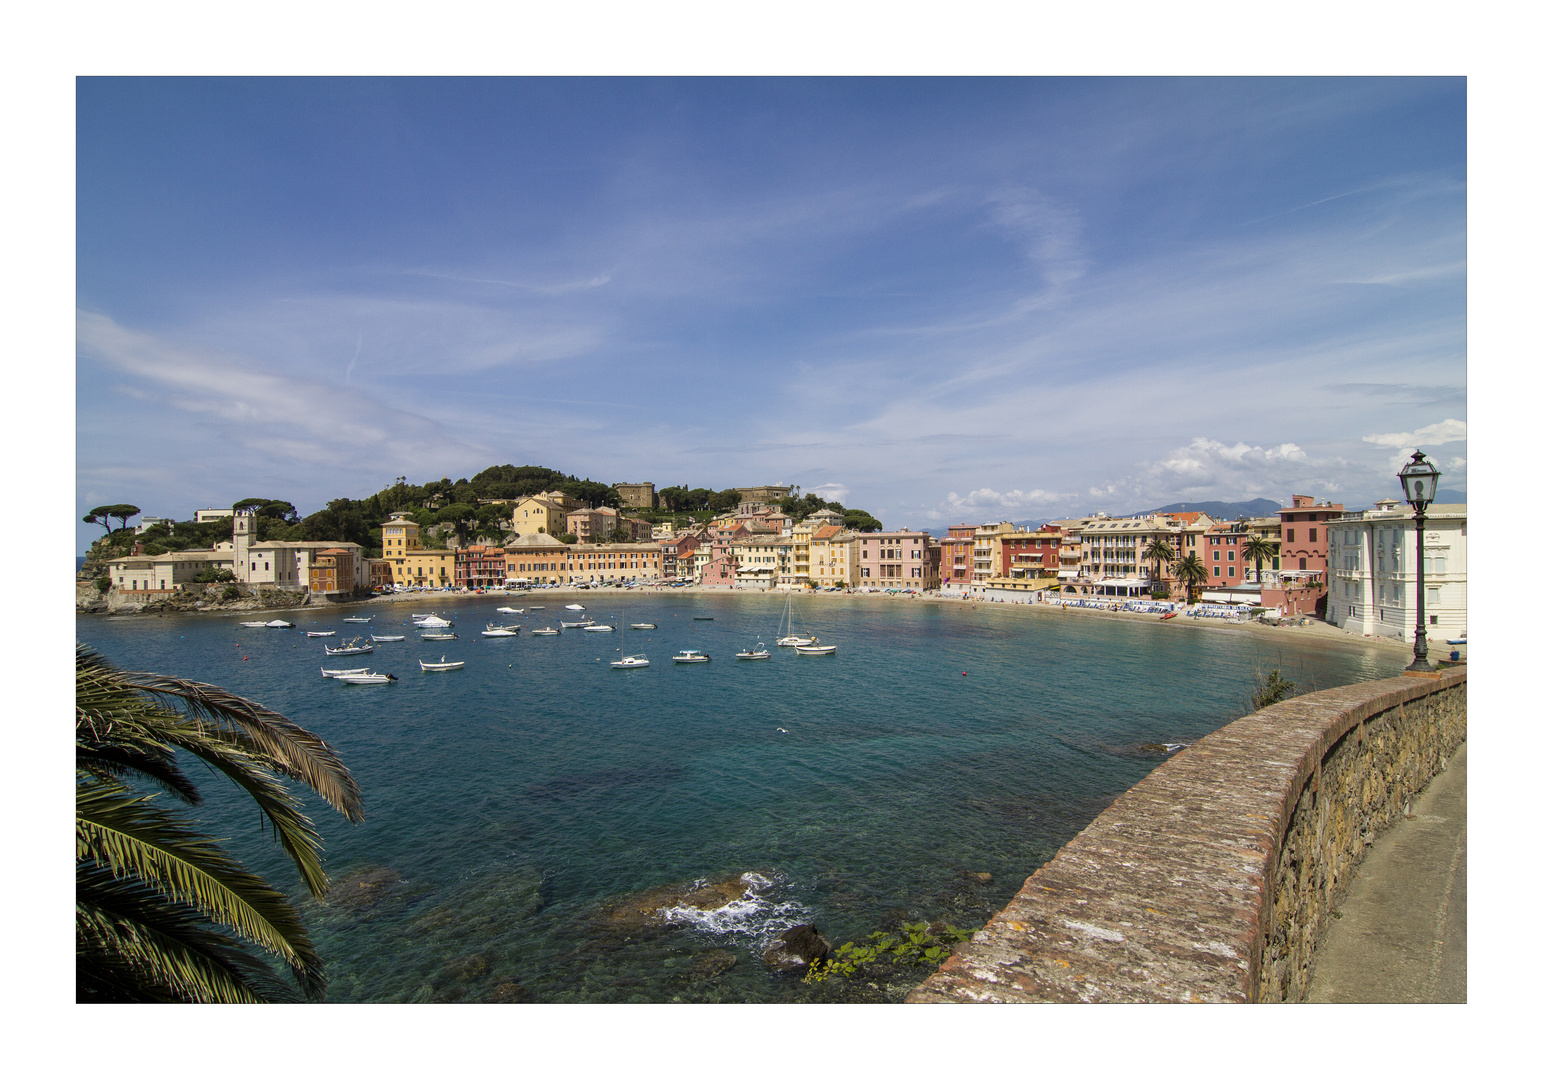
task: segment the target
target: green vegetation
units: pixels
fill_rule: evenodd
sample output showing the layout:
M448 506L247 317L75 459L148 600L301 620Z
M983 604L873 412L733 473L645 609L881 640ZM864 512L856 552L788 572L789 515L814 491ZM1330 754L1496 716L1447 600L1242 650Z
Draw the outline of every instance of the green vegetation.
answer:
M1272 669L1268 676L1255 673L1255 690L1250 699L1254 712L1293 696L1296 684L1283 678L1277 669Z
M1187 589L1187 602L1195 603L1200 588L1208 579L1208 572L1203 562L1198 554L1191 552L1175 563L1173 567L1174 577Z
M899 933L877 930L868 935L868 945L848 941L835 950L828 959L812 961L803 980L808 983L822 982L834 975L841 975L850 980L857 978L864 967L881 963L936 967L950 955L954 944L968 940L973 932L943 925L935 935L925 922L903 924Z
M322 998L325 987L322 961L286 895L250 871L161 798L198 806L202 796L178 763L185 754L230 779L249 796L312 895L319 898L328 890L319 834L284 780L299 780L355 824L363 820L361 791L330 745L279 714L214 686L148 673L119 671L78 644L76 716L77 816L76 910L77 1000L81 1002L264 1002ZM269 968L265 955L283 963L288 979Z

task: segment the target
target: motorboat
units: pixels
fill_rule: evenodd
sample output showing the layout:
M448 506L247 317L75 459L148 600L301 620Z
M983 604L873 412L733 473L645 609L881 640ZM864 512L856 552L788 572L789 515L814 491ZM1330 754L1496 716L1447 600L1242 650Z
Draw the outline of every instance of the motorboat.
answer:
M457 639L458 635L453 632L433 632L420 635L420 639L426 641L435 641L452 640Z
M324 678L335 678L341 676L367 674L369 670L368 666L359 668L341 669L330 669L322 668L321 673Z
M423 672L435 672L459 670L464 667L465 661L448 662L442 654L441 662L428 662L420 660L420 667Z
M582 627L587 632L613 632L616 627L605 624L592 624Z
M704 663L710 661L710 655L694 649L683 649L673 657L674 663Z
M371 641L376 643L389 642L396 642L405 640L405 635L375 635L371 634Z
M833 654L837 647L833 645L820 645L818 638L811 638L809 644L795 646L795 651L801 655L826 655Z
M575 611L582 611L586 610L583 604L569 604L564 606L566 610Z
M639 623L633 623L629 624L631 629L638 630L650 630L657 629L657 624L650 622L641 622Z
M759 660L768 659L771 655L770 651L765 647L764 643L758 642L753 650L744 650L735 654L737 659L742 660Z
M397 681L396 676L389 674L378 674L367 671L363 673L351 674L334 676L335 681L358 685L365 685L384 684Z
M289 629L294 627L294 623L283 620L276 619L263 624L269 628Z
M518 626L512 627L489 623L485 630L481 632L481 636L492 637L510 637L517 636Z
M553 627L543 627L531 631L532 635L545 636L554 636L560 634L560 629Z
M369 617L347 617L341 620L346 623L365 624L369 623L372 620L373 616Z
M649 660L642 654L628 655L609 664L614 669L645 668L649 666Z
M523 614L525 610L511 607L502 606L495 609L498 613L513 614Z
M363 644L357 638L343 643L340 647L334 648L324 645L325 655L350 655L367 654L373 652L374 644Z
M335 636L336 631L309 631L305 632L308 638L323 638Z

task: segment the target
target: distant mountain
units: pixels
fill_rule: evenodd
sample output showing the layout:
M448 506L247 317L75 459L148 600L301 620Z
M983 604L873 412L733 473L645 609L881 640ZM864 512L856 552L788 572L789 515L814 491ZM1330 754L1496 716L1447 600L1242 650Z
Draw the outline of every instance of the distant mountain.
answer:
M1173 503L1148 511L1141 511L1128 516L1138 516L1148 513L1169 513L1202 512L1217 520L1234 520L1244 517L1259 517L1273 515L1281 509L1281 502L1262 498L1246 502L1234 502L1212 501L1189 503Z

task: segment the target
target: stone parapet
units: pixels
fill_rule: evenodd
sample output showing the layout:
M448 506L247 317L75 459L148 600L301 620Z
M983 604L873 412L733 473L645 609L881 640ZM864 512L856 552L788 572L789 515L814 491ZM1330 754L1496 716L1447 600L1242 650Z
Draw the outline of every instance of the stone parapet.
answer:
M1400 678L1358 684L1289 699L1234 722L1180 752L1127 792L1025 882L1013 900L906 1000L913 1002L1243 1002L1303 999L1315 945L1354 864L1466 738L1466 668L1454 668L1435 680Z

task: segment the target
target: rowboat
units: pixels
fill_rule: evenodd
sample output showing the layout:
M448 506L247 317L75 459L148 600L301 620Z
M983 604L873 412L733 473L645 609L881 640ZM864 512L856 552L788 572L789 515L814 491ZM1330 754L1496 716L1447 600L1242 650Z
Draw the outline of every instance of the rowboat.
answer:
M425 672L435 672L459 670L464 667L466 661L448 662L442 654L441 661L437 663L419 660L421 670Z
M335 678L340 676L366 674L369 670L368 666L359 668L341 669L328 669L322 668L321 672L324 678Z

